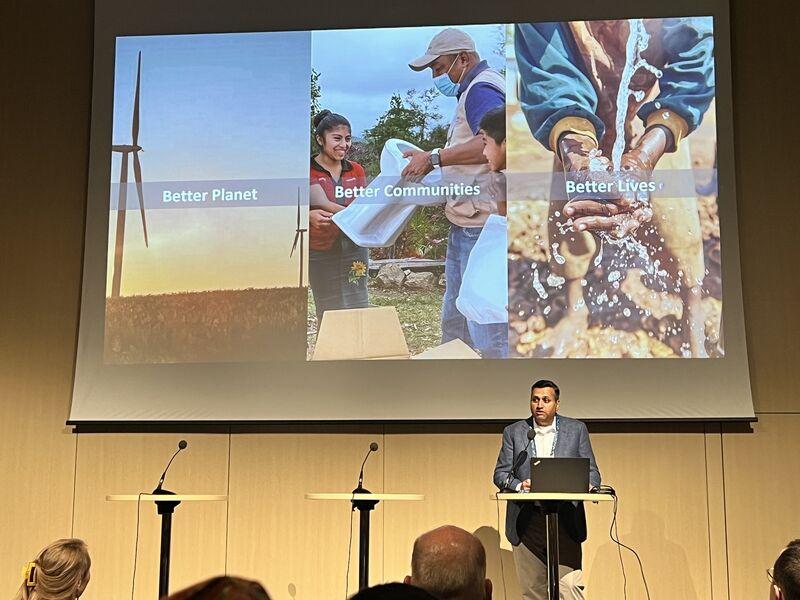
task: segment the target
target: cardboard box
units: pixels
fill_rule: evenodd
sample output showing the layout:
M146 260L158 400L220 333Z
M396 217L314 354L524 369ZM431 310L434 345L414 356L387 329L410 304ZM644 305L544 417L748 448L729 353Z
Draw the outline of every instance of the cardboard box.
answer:
M323 316L312 358L313 361L330 360L408 359L410 355L396 309L390 306L326 311Z
M448 342L424 351L419 354L413 356L412 359L481 359L480 355L464 342L460 339L455 339Z

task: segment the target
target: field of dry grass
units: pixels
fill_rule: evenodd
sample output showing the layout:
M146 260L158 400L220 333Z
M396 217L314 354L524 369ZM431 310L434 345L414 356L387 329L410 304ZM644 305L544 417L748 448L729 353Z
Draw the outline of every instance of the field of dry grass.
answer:
M306 288L270 288L262 289L227 290L132 296L106 299L104 360L108 364L127 364L209 362L245 362L281 359L302 361L305 357L306 317Z

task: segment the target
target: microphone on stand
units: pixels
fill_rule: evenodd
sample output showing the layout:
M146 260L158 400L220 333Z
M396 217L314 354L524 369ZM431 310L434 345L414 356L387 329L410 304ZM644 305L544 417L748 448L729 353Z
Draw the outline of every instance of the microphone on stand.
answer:
M503 489L509 489L509 485L516 475L516 471L524 462L527 457L527 452L528 448L535 438L535 432L533 429L529 429L527 433L528 442L522 451L518 454L506 479L503 486Z
M169 461L160 478L158 484L152 493L155 494L168 493L172 493L167 491L162 488L166 475L170 466L177 455L183 450L187 448L188 444L187 440L180 440L178 444L178 449L173 455Z
M363 488L364 467L371 453L377 451L379 447L376 442L372 442L369 447L369 449L362 463L359 475L357 488L352 493L370 493L369 491Z

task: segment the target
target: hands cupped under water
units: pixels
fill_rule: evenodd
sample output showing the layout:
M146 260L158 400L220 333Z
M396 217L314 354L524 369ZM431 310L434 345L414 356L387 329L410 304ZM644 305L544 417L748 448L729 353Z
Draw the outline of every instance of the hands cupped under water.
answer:
M633 235L641 226L652 219L653 213L649 205L649 193L640 191L616 192L604 194L601 200L589 193L572 194L564 209L564 214L572 220L572 226L575 231L606 232L617 238ZM577 183L593 181L602 184L607 184L607 189L618 189L618 181L625 181L627 189L639 189L642 182L649 182L651 170L645 155L635 148L622 156L619 174L615 174L610 160L598 149L595 141L589 136L571 133L563 135L559 141L559 148L566 175Z

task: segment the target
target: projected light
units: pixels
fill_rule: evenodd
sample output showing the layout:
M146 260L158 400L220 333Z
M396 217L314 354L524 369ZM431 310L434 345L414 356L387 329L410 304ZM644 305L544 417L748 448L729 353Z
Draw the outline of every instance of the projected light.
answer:
M85 281L72 420L255 420L504 418L518 414L513 395L525 394L525 383L542 375L574 381L578 417L593 418L749 417L752 413L744 343L735 219L730 146L718 151L718 137L730 136L730 119L718 119L718 105L729 106L729 87L719 87L717 40L728 40L711 16L656 18L302 31L115 36L114 67L96 74L97 85L113 76L113 101L97 86L92 138L93 149L130 137L131 144L113 144L111 168L92 162ZM143 229L125 229L131 185L135 185ZM665 403L689 380L703 401ZM592 400L598 382L606 387L611 403ZM128 156L133 158L134 182L128 182ZM382 381L379 401L368 391ZM101 7L97 19L114 19Z

